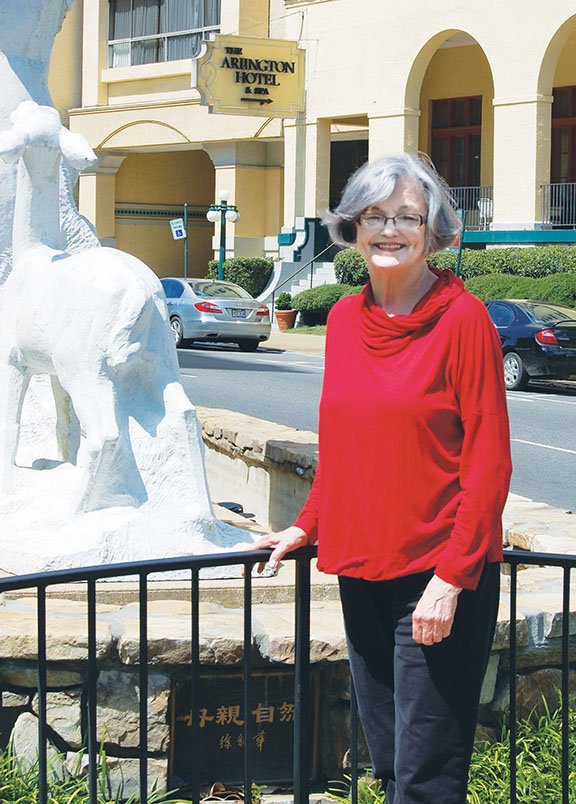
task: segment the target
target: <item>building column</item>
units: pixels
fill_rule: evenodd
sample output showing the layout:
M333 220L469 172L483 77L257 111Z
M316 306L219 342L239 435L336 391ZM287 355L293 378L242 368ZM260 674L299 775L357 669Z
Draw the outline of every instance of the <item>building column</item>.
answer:
M304 215L309 218L321 217L327 209L329 204L331 128L331 121L327 119L322 119L306 126L304 193Z
M529 229L538 228L541 222L542 184L549 182L551 150L551 115L552 97L539 95L532 98L494 98L494 192L493 229Z
M369 116L369 160L373 161L385 155L404 152L417 153L419 140L419 127L420 109L404 109L374 116Z
M103 245L115 247L116 232L115 227L116 175L126 155L100 155L96 170L80 174L79 181L79 210L94 226Z
M82 85L82 107L105 105L108 101L107 94L107 86L100 81L101 71L107 67L108 20L109 6L108 0L94 0L83 3L83 18Z
M282 154L280 145L260 142L206 144L205 149L214 164L215 174L215 203L219 202L219 194L223 191L228 191L228 203L238 207L240 218L237 223L226 223L226 256L259 256L264 253L277 252L276 236L281 226L281 208ZM219 251L220 224L215 224L213 242L215 256Z
M284 126L284 221L287 226L293 226L297 217L321 218L329 205L331 121L327 119L319 119L313 122L287 121Z

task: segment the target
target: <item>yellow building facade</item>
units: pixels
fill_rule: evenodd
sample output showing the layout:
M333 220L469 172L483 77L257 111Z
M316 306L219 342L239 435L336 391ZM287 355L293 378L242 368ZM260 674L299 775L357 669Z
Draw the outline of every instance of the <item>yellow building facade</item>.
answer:
M76 0L56 44L51 69L51 88L56 105L68 116L71 128L85 136L99 156L99 167L80 180L80 210L94 222L102 239L145 259L159 275L182 274L182 244L172 240L167 218L179 215L185 202L189 211L189 273L202 276L218 244L218 233L204 215L223 189L240 211L240 221L227 227L227 254L280 256L290 262L298 245L316 253L324 244L317 222L329 205L336 203L347 176L366 159L402 150L427 152L446 179L480 243L499 238L497 232L527 232L526 242L576 238L576 6L567 0L544 5L533 0L486 0L482 3L415 0L408 9L375 0L158 0L156 12L150 0ZM297 41L305 53L305 110L295 118L210 114L196 87L197 65L203 46L216 33Z

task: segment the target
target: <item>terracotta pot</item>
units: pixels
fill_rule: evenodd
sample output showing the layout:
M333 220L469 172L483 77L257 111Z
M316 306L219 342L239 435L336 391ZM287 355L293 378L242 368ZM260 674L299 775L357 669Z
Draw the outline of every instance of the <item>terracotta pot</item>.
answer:
M291 309L289 310L275 310L275 315L278 327L280 331L293 328L295 323L298 312L299 311Z

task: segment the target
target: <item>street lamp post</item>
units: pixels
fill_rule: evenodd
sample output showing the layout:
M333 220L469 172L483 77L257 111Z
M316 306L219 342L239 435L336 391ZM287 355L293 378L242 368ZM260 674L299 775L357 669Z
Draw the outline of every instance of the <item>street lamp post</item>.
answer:
M240 216L236 206L228 204L229 192L226 190L221 190L218 195L220 202L219 204L211 204L206 216L209 221L213 223L220 221L220 242L218 272L218 280L224 279L224 263L226 252L226 222L234 223L238 221Z

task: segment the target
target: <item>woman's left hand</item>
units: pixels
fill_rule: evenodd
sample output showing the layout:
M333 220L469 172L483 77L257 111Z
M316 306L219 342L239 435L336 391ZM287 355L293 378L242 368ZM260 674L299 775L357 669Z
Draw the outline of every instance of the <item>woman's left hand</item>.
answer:
M412 631L413 639L418 643L428 646L438 643L450 634L457 606L458 596L462 589L446 582L434 574L425 589L412 615Z

